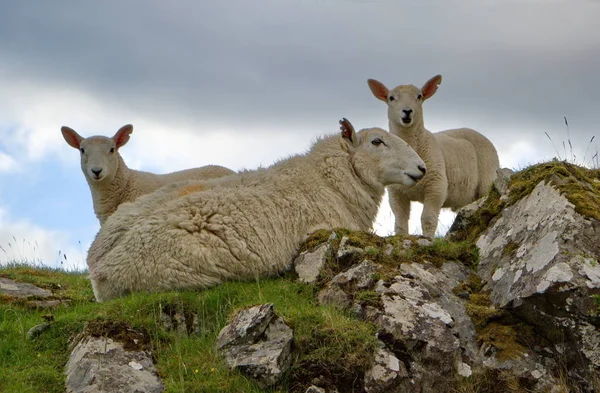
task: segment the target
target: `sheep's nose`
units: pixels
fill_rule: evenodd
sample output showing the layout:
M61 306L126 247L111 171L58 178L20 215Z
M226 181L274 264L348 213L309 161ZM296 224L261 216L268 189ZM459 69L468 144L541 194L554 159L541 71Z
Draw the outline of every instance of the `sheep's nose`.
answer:
M419 165L418 168L422 173L424 175L426 174L427 170L425 166L423 165Z
M413 110L411 109L403 109L402 111L404 112L405 116L410 116L412 114Z
M93 167L95 168L91 168L91 170L96 177L98 177L102 171L102 168L101 168Z

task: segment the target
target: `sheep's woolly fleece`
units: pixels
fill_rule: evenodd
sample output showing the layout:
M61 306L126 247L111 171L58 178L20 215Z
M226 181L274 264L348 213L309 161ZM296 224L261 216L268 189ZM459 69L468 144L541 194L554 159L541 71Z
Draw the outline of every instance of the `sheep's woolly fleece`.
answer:
M387 103L390 132L405 140L424 160L428 169L426 176L416 187L409 189L393 187L389 190L390 206L396 218L395 230L397 234L408 234L408 222L410 214L410 201L417 201L423 203L423 211L420 219L424 236L433 237L436 231L441 208L446 207L456 210L486 195L489 191L495 178L499 163L498 154L492 142L480 133L472 129L466 128L455 129L432 133L424 127L422 106L424 101L433 96L442 80L439 74L432 78L420 89L413 85L400 85L390 90L377 80L369 79L368 84L374 96Z
M94 211L101 225L103 225L107 218L114 213L120 204L136 200L140 196L150 193L169 183L191 179L201 180L221 177L236 173L230 169L216 165L210 165L164 174L157 174L128 168L118 150L127 143L134 128L128 124L120 128L113 137L97 136L83 138L77 132L66 126L62 127L61 131L66 142L81 152L81 168L90 188L92 196Z
M231 280L245 280L277 274L289 268L303 241L316 229L342 227L357 230L370 230L387 185L396 184L411 186L422 177L425 170L424 163L414 150L398 137L378 128L365 129L355 133L348 121L346 126L342 125L342 135L329 136L316 141L309 152L277 162L269 168L223 178L227 186L220 186L218 181L180 183L139 198L136 202L123 204L104 224L90 247L87 260L96 300L104 301L138 291L156 291L189 288L203 288Z

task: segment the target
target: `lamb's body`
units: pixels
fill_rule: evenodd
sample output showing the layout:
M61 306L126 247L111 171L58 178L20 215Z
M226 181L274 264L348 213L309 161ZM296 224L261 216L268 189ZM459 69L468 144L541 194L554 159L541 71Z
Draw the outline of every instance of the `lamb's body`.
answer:
M434 94L441 80L441 76L436 76L426 83L422 89L412 85L400 85L390 91L378 81L369 80L369 85L375 97L388 103L388 116L391 132L406 141L426 163L429 172L418 185L411 189L405 189L401 187L393 187L389 189L390 205L396 217L395 232L399 234L408 234L408 222L410 215L410 201L416 201L423 203L423 212L420 218L424 236L434 237L437 227L439 214L442 207L448 207L454 211L486 195L496 177L496 171L499 167L499 159L494 145L484 136L475 130L467 128L455 129L432 133L425 128L423 123L422 102Z
M84 138L68 127L62 127L61 131L67 143L71 146L81 151L81 168L90 188L94 210L101 226L111 214L113 214L122 203L135 201L138 197L152 192L168 184L184 180L201 180L217 178L236 173L230 169L216 165L210 165L164 174L158 174L130 169L125 163L119 152L119 148L126 144L134 128L130 125L126 125L117 131L113 137L95 136Z
M134 170L127 167L121 157L119 157L120 161L114 180L105 184L100 184L86 177L92 196L94 211L101 225L103 225L110 215L112 215L122 203L135 201L140 196L151 193L168 184L186 180L206 180L235 174L235 172L227 168L215 165L211 165L174 172L166 174L158 174L142 171Z
M370 173L377 169L365 167L364 154L349 154L340 147L340 137L328 137L316 143L309 153L282 161L265 170L247 174L243 184L205 189L204 183L190 184L166 192L158 191L163 196L147 195L130 204L124 204L102 227L88 253L90 276L97 300L103 301L135 291L153 291L180 288L203 288L229 280L245 280L280 273L289 267L301 244L312 231L319 228L345 227L356 230L369 230L377 213L385 185L372 179L383 175ZM423 176L416 168L424 163L403 141L403 147L397 151L404 155L403 163L387 171L395 173L394 183L400 182L399 166L407 167L402 178L405 185L413 182L405 175L411 172L413 180ZM361 138L368 138L374 134L372 129L360 131ZM399 145L399 139L388 134L385 138ZM376 135L384 135L381 129Z

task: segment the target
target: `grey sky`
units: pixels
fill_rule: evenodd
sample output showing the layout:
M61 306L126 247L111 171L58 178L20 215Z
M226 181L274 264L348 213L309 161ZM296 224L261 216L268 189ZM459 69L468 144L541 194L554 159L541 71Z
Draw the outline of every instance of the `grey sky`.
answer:
M502 166L517 167L553 157L555 152L543 132L548 132L565 158L561 142L568 139L562 116L569 118L572 143L580 161L600 122L600 29L600 1L592 0L307 0L106 0L0 1L0 247L20 237L41 245L30 257L53 261L59 249L77 257L83 267L86 249L98 229L87 185L78 167L78 153L63 142L59 129L66 124L86 136L94 134L111 135L125 123L134 123L134 135L121 154L132 168L164 172L213 163L237 169L271 165L278 158L306 151L315 135L337 132L339 118L348 117L356 127L387 126L385 105L372 96L365 81L374 77L390 87L400 84L421 85L434 74L442 74L443 82L435 96L425 103L425 124L431 131L466 126L482 131L497 146ZM394 225L386 200L375 225L385 235ZM448 228L453 216L445 211L439 227ZM418 210L411 217L411 233L418 224ZM591 150L600 146L600 134Z
M500 2L448 1L404 2L382 1L187 1L19 2L3 3L0 18L1 73L23 75L38 82L86 90L107 101L114 101L137 111L187 118L205 125L226 123L234 127L272 125L286 121L310 127L343 117L375 119L385 115L384 107L371 96L365 79L375 77L391 87L401 83L421 84L438 72L445 77L437 96L428 101L425 114L458 125L502 122L517 135L528 132L519 125L557 126L566 115L575 126L572 130L586 138L600 118L597 109L600 105L600 34L597 29L600 3L591 1L508 1Z

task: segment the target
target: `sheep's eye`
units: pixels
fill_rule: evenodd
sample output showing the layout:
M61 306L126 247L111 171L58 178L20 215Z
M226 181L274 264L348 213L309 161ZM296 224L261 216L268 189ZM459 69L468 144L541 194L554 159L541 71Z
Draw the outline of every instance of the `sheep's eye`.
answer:
M389 97L389 101L394 101L395 99L395 97L391 96Z
M423 96L421 95L423 94L418 94L417 99L417 100L421 100Z
M115 152L115 148L111 148L110 151L111 154Z
M372 140L372 144L376 146L380 146L378 145L383 144L385 145L385 143L379 138L375 138L377 139Z
M86 153L85 152L84 148L80 148L81 155L82 154Z

